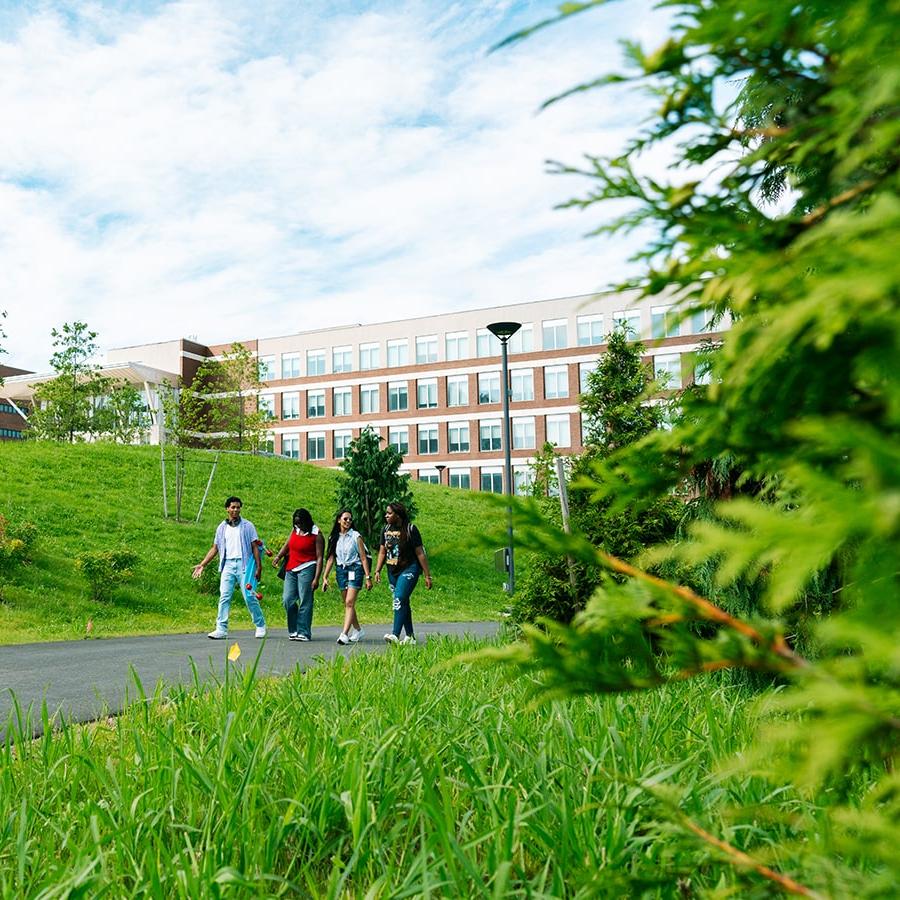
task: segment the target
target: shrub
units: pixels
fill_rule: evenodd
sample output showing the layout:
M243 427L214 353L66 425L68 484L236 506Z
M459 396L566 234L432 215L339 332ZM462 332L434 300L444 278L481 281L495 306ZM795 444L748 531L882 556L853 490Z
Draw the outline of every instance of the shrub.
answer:
M34 523L25 521L14 523L8 521L4 516L0 515L0 569L5 569L29 559L29 552L37 540L37 528Z
M114 549L116 550L91 551L82 553L77 556L75 562L76 569L84 575L90 588L92 599L99 602L108 600L114 586L132 577L133 573L132 568L138 560L137 554L126 548Z

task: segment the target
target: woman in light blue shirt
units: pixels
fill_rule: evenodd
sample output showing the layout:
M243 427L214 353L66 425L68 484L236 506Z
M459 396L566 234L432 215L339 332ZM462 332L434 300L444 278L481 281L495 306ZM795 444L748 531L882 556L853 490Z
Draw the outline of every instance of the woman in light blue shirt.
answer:
M356 611L356 596L364 584L367 590L371 590L372 584L364 541L361 535L352 528L352 513L345 508L338 512L328 541L322 588L323 592L328 590L328 576L333 566L335 568L336 580L344 601L345 613L342 631L337 640L337 644L357 643L364 635Z

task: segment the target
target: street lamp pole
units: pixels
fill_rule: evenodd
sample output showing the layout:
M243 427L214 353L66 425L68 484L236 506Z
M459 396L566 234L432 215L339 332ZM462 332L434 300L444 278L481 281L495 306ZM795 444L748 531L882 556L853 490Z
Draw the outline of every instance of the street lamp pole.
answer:
M512 513L512 500L513 490L511 460L511 427L509 406L508 341L521 327L521 323L511 322L500 322L487 325L488 329L497 337L501 344L502 362L504 441L504 487L508 498L507 511L507 564L508 578L506 588L510 596L515 590L515 576Z

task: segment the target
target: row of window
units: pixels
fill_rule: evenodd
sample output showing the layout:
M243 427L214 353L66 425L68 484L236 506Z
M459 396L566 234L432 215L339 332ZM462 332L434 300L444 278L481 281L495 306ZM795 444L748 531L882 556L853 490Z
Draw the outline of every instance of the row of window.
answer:
M557 350L569 348L567 319L556 319L540 322L540 347L535 347L535 324L527 323L510 339L508 347L510 354L531 352L536 349ZM357 367L359 371L407 366L411 363L409 338L385 341L385 361L382 365L382 342L362 342L357 347ZM672 306L651 307L651 334L653 338L675 337L683 333L700 333L707 329L708 317L706 311L697 311L686 320ZM259 356L260 380L301 378L301 354L297 352L281 354L278 369L275 355ZM576 346L592 346L605 343L604 316L597 314L576 317ZM469 331L446 333L443 337L443 361L471 359ZM417 336L414 341L414 363L419 365L439 362L439 335ZM354 372L354 345L331 347L331 374ZM475 332L475 356L479 358L498 356L501 351L499 340L485 328ZM320 376L325 374L329 351L323 348L305 351L305 376ZM615 311L611 327L626 327L636 337L641 334L641 311L636 309Z
M6 428L0 428L0 438L15 439L21 439L23 436L22 432L19 430L10 429Z
M479 471L480 491L496 493L503 493L503 470L499 467L482 467ZM534 481L534 473L530 467L518 466L512 470L514 491L517 495L524 495L530 492L530 488ZM471 469L454 469L448 469L447 483L450 487L466 489L471 489ZM420 469L417 473L417 480L437 484L444 483L440 472L435 469Z
M516 450L536 450L536 421L534 416L511 418L512 448ZM546 440L562 448L572 446L569 414L545 416ZM502 450L502 420L483 420L478 423L478 450L486 452ZM467 453L473 450L469 422L448 424L447 453ZM434 455L440 453L439 425L422 425L417 427L415 446L419 455ZM305 459L312 461L326 460L326 432L310 432L306 437ZM401 425L388 427L388 444L394 447L404 456L410 452L410 426ZM332 433L332 459L344 459L353 435L351 430L339 430ZM301 435L282 435L281 454L292 459L301 459ZM270 437L266 450L274 453L274 438Z
M332 388L332 416L353 416L353 392L358 389L357 407L360 415L380 413L380 385L364 384L357 387L345 386ZM562 365L543 367L544 398L548 400L569 398L568 366ZM654 375L670 389L682 387L681 354L660 354L654 358ZM527 402L535 399L533 369L518 369L510 371L510 398L512 402ZM477 375L477 404L501 403L501 373L489 372ZM446 376L447 407L470 406L468 375ZM416 380L416 409L438 408L438 378L425 378ZM387 389L387 411L392 412L409 410L409 382L388 382ZM326 416L325 389L306 390L305 418L321 418ZM281 420L301 419L301 396L299 391L282 393ZM258 409L272 418L276 418L275 395L262 393L258 399ZM597 363L581 363L579 369L579 390L583 392L586 388L588 374Z
M18 411L10 404L6 402L0 402L0 413L4 413L18 415ZM27 415L29 410L26 406L20 405L20 409Z

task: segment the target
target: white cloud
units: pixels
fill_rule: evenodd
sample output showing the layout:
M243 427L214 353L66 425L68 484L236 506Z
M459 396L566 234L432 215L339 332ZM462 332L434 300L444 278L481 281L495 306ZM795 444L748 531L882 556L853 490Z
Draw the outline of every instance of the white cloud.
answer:
M509 3L459 4L451 8L392 3L331 13L271 0L258 6L200 1L153 4L144 12L125 14L102 2L78 8L77 17L49 8L21 16L0 40L0 97L7 139L0 143L0 308L7 308L8 364L43 369L50 355L50 328L78 319L89 322L105 348L194 334L209 343L321 326L592 291L624 273L628 244L580 240L598 220L552 209L586 185L543 174L548 157L577 162L581 154L614 152L634 127L640 105L613 94L591 93L535 114L546 97L600 73L597 60L618 60L615 38L642 28L659 35L659 19L627 23L608 11L541 33L520 46L488 55L485 51L508 31L552 13L552 5L513 9Z

